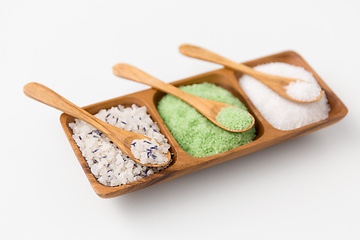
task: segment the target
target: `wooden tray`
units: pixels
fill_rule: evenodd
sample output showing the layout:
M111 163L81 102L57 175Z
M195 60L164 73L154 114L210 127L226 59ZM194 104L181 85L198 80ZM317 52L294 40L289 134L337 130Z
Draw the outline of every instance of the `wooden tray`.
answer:
M216 155L198 158L188 155L177 143L163 122L156 109L158 102L165 94L154 89L150 89L86 106L83 108L92 114L96 114L101 109L107 109L120 104L128 107L134 104L141 106L146 106L148 112L154 121L158 123L161 133L165 135L171 146L170 151L174 154L172 163L169 167L159 172L128 184L116 187L108 187L101 184L96 180L72 137L72 130L69 126L69 123L74 121L73 117L63 113L60 118L62 126L73 150L87 177L96 194L103 198L110 198L122 195L190 173L233 159L306 134L320 129L335 123L340 120L346 115L348 111L346 107L329 88L307 63L296 53L291 51L288 51L243 63L249 66L253 67L257 65L272 62L283 62L304 67L307 71L312 72L320 85L326 93L331 110L327 119L290 131L282 131L274 128L264 119L248 98L239 85L238 80L242 74L226 68L206 73L171 83L176 86L188 85L196 83L209 82L213 83L226 89L231 92L244 103L256 120L255 126L257 133L256 137L253 142Z

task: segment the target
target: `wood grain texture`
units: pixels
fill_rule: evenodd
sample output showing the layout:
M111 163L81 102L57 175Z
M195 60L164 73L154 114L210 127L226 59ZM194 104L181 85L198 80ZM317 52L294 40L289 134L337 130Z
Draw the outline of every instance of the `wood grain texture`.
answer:
M72 138L72 131L67 124L74 121L74 117L67 114L61 114L60 121L69 142L90 183L97 195L103 198L110 198L119 196L182 176L209 167L237 158L236 161L241 161L240 157L280 143L312 132L323 128L333 124L345 117L348 111L346 107L308 64L296 53L291 51L287 51L258 59L244 63L247 67L253 67L257 65L272 62L283 62L303 67L308 71L312 73L326 94L331 110L327 119L290 131L283 131L273 128L263 117L249 99L239 85L238 80L244 73L226 68L202 74L171 83L175 86L188 85L197 83L208 82L213 83L228 90L242 102L243 102L255 119L255 126L257 134L253 142L216 155L198 158L188 155L177 143L163 122L156 109L158 103L165 93L152 89L142 91L86 106L83 108L92 114L96 113L102 109L107 109L120 104L128 107L134 104L141 106L146 106L148 112L153 120L158 123L161 133L165 135L171 146L170 151L174 154L172 162L169 167L159 172L128 184L116 187L107 187L99 183L92 174L86 162L76 144Z
M319 101L323 96L325 92L321 91L320 95L315 99L308 101L301 100L295 99L289 96L286 92L285 86L289 85L289 83L294 82L298 80L302 81L304 80L298 79L272 75L256 71L256 70L243 64L234 62L221 56L202 48L193 45L183 44L179 49L182 54L186 56L211 62L219 64L234 70L239 71L248 75L260 81L281 96L289 100L296 102L305 103L309 103Z
M78 107L57 93L43 85L35 82L32 82L25 85L23 89L26 96L71 115L72 116L84 121L91 125L100 131L112 141L113 141L116 146L127 155L135 161L139 163L147 166L156 167L167 165L171 158L170 152L168 150L167 155L168 161L163 164L144 164L140 162L140 160L135 158L130 148L130 144L136 139L146 139L151 141L151 139L143 135L121 129L117 127L111 125L95 117L91 114L85 110Z
M183 91L178 88L166 83L161 81L146 73L130 65L126 64L118 64L113 67L113 72L116 76L134 81L148 85L163 92L168 93L182 100L187 103L194 108L209 120L216 125L228 131L233 132L243 132L249 130L253 126L255 121L254 116L250 115L252 119L252 124L245 129L239 130L232 130L227 128L219 123L216 119L220 111L224 108L231 107L236 107L228 104L207 99L195 96Z

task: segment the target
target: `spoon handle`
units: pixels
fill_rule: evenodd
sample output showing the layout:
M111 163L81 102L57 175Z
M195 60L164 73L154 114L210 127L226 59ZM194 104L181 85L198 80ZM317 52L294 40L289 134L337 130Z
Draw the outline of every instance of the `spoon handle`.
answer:
M163 92L165 92L177 97L189 103L190 104L192 104L192 99L195 97L185 92L170 84L163 82L131 65L122 63L123 64L118 64L113 67L113 72L116 76L134 81L148 85L154 88Z
M219 64L232 69L237 70L248 75L257 79L263 82L265 79L270 81L270 83L277 80L285 81L288 85L289 81L280 77L262 73L257 71L252 68L240 63L237 63L221 56L205 49L191 45L185 44L180 46L179 50L183 55L198 59L207 61Z
M39 83L32 82L25 85L23 89L25 95L33 99L52 107L64 112L74 117L84 121L96 128L106 136L128 156L135 161L146 166L155 167L160 167L169 163L167 162L160 164L144 164L140 162L140 160L135 158L130 148L130 144L132 143L133 139L144 139L152 140L145 136L132 132L120 129L97 118L88 112L80 108L50 89ZM171 155L168 150L167 155L168 160L171 160Z
M179 49L182 54L186 56L215 63L234 69L238 70L249 75L258 73L258 72L249 67L243 64L240 64L232 61L219 55L207 50L196 46L185 44L181 45Z
M80 108L52 90L41 84L32 82L25 85L23 89L25 95L35 100L52 107L64 112L68 114L84 121L90 124L97 129L105 134L112 134L106 129L110 127L105 125L109 125L95 117L88 112Z

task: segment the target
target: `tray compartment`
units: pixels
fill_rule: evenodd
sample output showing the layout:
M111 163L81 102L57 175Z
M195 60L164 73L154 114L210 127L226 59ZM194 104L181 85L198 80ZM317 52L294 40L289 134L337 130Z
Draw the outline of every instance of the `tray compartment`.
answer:
M152 181L151 176L147 176L147 184L141 183L141 179L137 181L124 185L117 187L109 187L105 186L98 182L90 170L85 159L82 154L72 137L73 133L71 128L69 127L69 123L74 122L74 117L64 113L60 116L60 120L66 135L79 162L84 172L95 191L99 196L104 198L111 197L114 191L117 192L120 187L122 192L132 191L136 190L140 186L144 186L148 184L155 184ZM168 140L170 133L165 131L164 124L159 124L159 122L161 119L157 112L152 106L142 99L131 95L126 96L112 99L87 106L82 108L94 115L102 109L109 109L112 107L116 107L119 105L126 107L131 107L132 104L135 104L140 107L142 106L146 106L147 110L154 122L157 122L161 132ZM177 153L176 149L169 140L170 148L170 152L174 155L172 157L172 161L168 168L171 168L177 160Z
M253 107L249 106L249 100L246 99L243 94L243 91L239 89L239 85L234 77L233 71L230 71L226 69L222 69L217 71L207 73L197 76L183 80L178 81L171 83L177 87L190 85L204 83L202 82L207 82L212 83L229 91L245 105L250 113L254 116L255 120L256 137L255 137L254 141L262 136L264 132L264 128L262 122L258 117L258 113L253 111ZM167 94L157 90L154 94L153 100L155 108L157 108L159 101Z
M285 132L291 132L304 129L311 128L314 126L319 126L319 124L324 123L331 121L331 124L336 122L343 118L347 113L348 111L346 107L341 101L326 84L320 77L311 67L300 55L293 51L284 52L262 58L243 63L251 67L272 62L282 62L297 66L303 67L307 71L311 72L322 88L325 92L330 108L329 116L327 119L302 127L298 129L287 131ZM262 116L261 114L251 102L244 91L241 88L240 84L238 84L241 91L243 95L249 102L249 104L254 111L258 114L259 118L263 119L270 128L273 128ZM234 75L237 82L242 77L243 73L234 70ZM321 125L321 128L329 125L330 124ZM273 130L283 131L276 129Z

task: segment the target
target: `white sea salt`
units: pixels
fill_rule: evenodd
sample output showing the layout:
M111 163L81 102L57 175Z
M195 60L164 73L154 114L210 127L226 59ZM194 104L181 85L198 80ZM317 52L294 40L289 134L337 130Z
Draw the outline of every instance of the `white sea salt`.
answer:
M241 87L252 102L268 123L280 130L293 130L325 119L329 116L330 107L325 93L319 101L311 103L299 103L288 100L282 97L257 80L245 74L239 79ZM275 62L255 66L254 70L270 74L304 80L310 84L313 84L320 88L316 80L311 73L305 70L304 68L280 62ZM290 85L288 90L300 95L301 95L301 91L306 91L307 87L302 84L300 86L296 82Z
M294 99L304 101L310 101L314 100L320 96L322 90L320 86L319 85L314 83L297 80L296 82L291 82L289 85L285 86L286 92L288 95Z
M99 182L106 186L118 186L132 182L162 170L168 166L160 167L147 167L137 163L131 159L118 148L105 136L99 131L90 125L76 118L74 122L69 124L73 131L73 138L81 151L92 173ZM139 107L134 104L130 107L126 108L120 105L107 110L101 110L94 116L112 125L141 134L148 137L161 144L166 151L170 146L165 136L161 134L157 123L153 122L145 107Z

